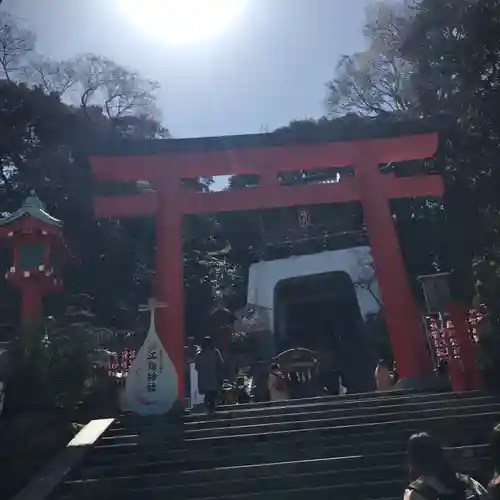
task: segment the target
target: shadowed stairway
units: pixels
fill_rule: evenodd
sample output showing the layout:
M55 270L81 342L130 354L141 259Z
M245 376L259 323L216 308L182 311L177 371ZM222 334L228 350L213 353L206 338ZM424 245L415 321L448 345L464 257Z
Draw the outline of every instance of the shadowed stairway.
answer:
M186 415L181 422L170 423L164 418L141 418L131 415L125 415L116 420L86 456L82 464L69 474L51 497L55 499L87 499L91 500L204 499L278 500L335 498L339 500L402 498L406 480L405 449L407 439L413 432L430 431L449 448L462 469L484 479L488 471L486 443L491 427L500 420L500 397L477 392L430 394L401 392L397 393L352 395L289 401L278 404L264 403L221 408L214 419L198 415Z

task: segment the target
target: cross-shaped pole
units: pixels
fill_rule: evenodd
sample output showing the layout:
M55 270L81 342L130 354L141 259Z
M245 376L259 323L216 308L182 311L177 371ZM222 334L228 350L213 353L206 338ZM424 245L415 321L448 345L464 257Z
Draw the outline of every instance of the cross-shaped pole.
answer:
M138 309L139 312L143 312L148 311L153 312L158 308L164 308L169 306L166 302L161 302L157 301L157 299L153 297L152 297L148 300L147 304L140 305Z
M159 302L156 298L152 297L148 300L148 304L140 305L138 309L140 312L149 311L150 313L150 330L154 329L156 328L155 321L155 312L157 308L167 308L168 304L164 302Z

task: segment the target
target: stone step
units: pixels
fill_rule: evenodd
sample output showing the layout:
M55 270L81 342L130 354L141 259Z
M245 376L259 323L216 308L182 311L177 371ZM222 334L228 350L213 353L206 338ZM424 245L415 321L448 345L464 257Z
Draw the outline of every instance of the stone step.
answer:
M339 407L360 404L367 402L374 404L379 401L411 399L416 400L426 400L439 399L444 400L448 399L467 398L485 394L481 391L457 392L420 392L405 390L397 391L372 392L339 396L325 396L313 398L288 400L277 402L270 401L266 402L224 406L219 407L219 411L253 412L257 412L263 415L275 411L288 411L298 406L304 406L310 408L315 405L320 404L328 404L335 405ZM186 418L196 418L198 414L187 412Z
M169 497L176 500L191 499L206 500L217 499L222 500L237 499L241 500L246 499L310 499L313 494L314 498L357 499L362 500L384 498L389 495L402 497L406 482L402 477L373 481L369 480L365 481L355 478L348 482L335 483L335 479L329 474L312 475L297 475L298 482L288 475L284 481L274 479L268 483L264 483L261 488L246 490L244 480L240 484L241 488L226 487L226 482L221 482L208 488L186 487L175 488L163 487L151 487L136 489L126 489L114 490L97 486L87 486L77 490L69 491L67 495L61 490L61 498L68 500L81 499L104 500L111 498L118 498L122 500L164 500ZM289 480L292 484L286 484Z
M255 441L242 445L234 440L224 440L225 448L214 448L214 455L207 457L208 461L216 459L221 461L229 459L238 460L253 452L264 457L269 447L285 449L288 453L300 452L305 448L316 450L326 446L349 447L355 449L363 444L392 441L399 441L403 446L411 433L425 430L440 436L454 436L458 440L466 444L481 443L487 439L490 430L499 418L498 414L480 414L457 417L451 421L445 417L423 421L419 419L401 424L387 422L374 426L357 427L358 432L339 432L334 428L332 433L328 433L329 429L316 431L312 429L294 433L294 440L288 440L268 439L264 441ZM176 462L181 462L186 459L186 453L190 460L194 459L198 450L212 450L214 440L212 438L206 446L200 447L200 440L191 443L186 442L184 448L168 449L168 443L160 446L146 448L137 446L119 445L109 448L96 448L91 455L89 462L119 465L148 461L148 454L159 465L163 463L171 466ZM131 450L149 450L146 456L141 453L127 457ZM454 441L449 441L450 444L459 444ZM196 447L190 448L193 443Z
M380 454L327 457L316 459L311 459L299 456L294 460L275 462L257 462L245 465L232 465L224 467L215 466L208 464L203 468L198 468L196 463L186 464L186 468L176 473L170 469L160 472L153 467L141 469L130 469L127 474L117 469L111 470L109 474L96 476L87 470L80 476L68 481L67 486L78 486L84 484L106 484L118 487L159 486L170 486L221 481L235 481L292 475L300 473L310 473L328 471L338 474L343 472L362 471L368 472L376 469L396 467L405 471L406 455L404 449L399 448L398 452ZM488 455L487 445L448 448L449 452L459 459L463 457L476 460L485 459Z
M286 422L257 423L242 425L235 427L221 425L205 429L194 429L186 428L184 434L186 438L205 437L212 437L232 435L237 435L259 431L264 433L276 431L289 431L312 427L348 426L353 420L353 416L340 416L330 418L320 417L310 418L306 420ZM467 406L463 405L453 408L439 408L421 409L417 410L407 409L396 411L390 411L383 415L377 413L357 415L356 420L358 424L376 424L383 419L402 421L408 419L413 419L417 415L421 418L445 416L452 417L476 413L484 408L491 412L498 412L500 415L500 403L498 402L491 404L478 406L467 401Z
M355 401L353 405L339 407L328 403L313 404L309 406L285 407L288 413L277 413L262 415L255 412L248 416L237 411L233 412L226 411L217 413L212 417L200 416L196 419L185 419L185 430L197 430L214 428L222 426L227 427L234 427L248 425L261 425L265 423L280 423L302 421L319 418L357 417L363 415L373 415L381 417L385 414L403 411L418 411L426 409L440 408L441 409L458 407L464 405L463 397L440 399L436 398L420 400L416 398L402 399L394 398L380 399L376 400L374 405L372 401ZM138 432L155 429L153 426L143 427L124 427L119 426L109 429L108 437L129 436L131 432ZM467 398L468 405L484 405L500 403L500 396L479 395ZM160 424L157 428L162 429L166 426Z
M398 481L403 489L406 482L406 469L404 465L404 453L394 457L394 464L383 462L369 467L357 466L354 462L351 467L341 468L314 463L307 467L308 463L303 461L297 462L286 469L273 470L273 464L265 464L258 467L260 476L247 469L236 474L234 468L222 470L205 470L203 477L199 471L185 472L181 475L146 475L104 479L91 481L69 483L59 492L66 499L87 498L95 500L115 497L135 499L169 497L176 498L206 498L208 494L213 499L221 495L225 498L230 498L234 495L250 494L254 496L272 489L276 490L280 489L288 491L292 489L303 490L305 485L314 485L313 492L318 486L330 487L348 484L360 484L368 487L381 481ZM478 467L484 466L484 459L481 459Z
M255 440L257 435L267 436L265 440L279 433L285 434L303 431L311 432L313 430L327 429L339 432L357 432L359 428L368 425L385 425L389 423L396 425L401 425L406 421L413 421L416 417L420 419L449 418L460 418L464 416L485 414L500 415L500 403L478 406L465 404L454 408L434 408L416 411L404 411L387 413L381 417L376 414L370 415L359 415L355 420L351 417L325 418L316 418L294 422L276 422L259 425L255 424L236 427L217 427L201 430L184 428L182 434L178 434L177 438L182 440L205 439L218 439L243 438L250 435ZM154 435L146 436L141 435L137 430L131 430L130 435L108 436L102 438L97 447L106 445L136 443L156 437ZM356 424L352 425L354 420Z
M398 390L380 392L369 392L348 394L343 396L333 395L328 395L305 398L291 399L278 402L273 401L255 402L228 406L233 409L236 405L240 411L246 410L264 412L270 408L283 407L290 407L325 402L335 402L339 404L355 400L386 398L388 395L396 397L413 396L421 395L430 396L439 394L448 395L461 393L441 392L443 393L433 392L427 392L410 389ZM141 417L135 414L128 412L121 414L121 420L127 422L128 426L135 422L139 422L143 423L149 420L154 420L158 417ZM186 415L197 415L187 410ZM465 394L472 394L472 392L464 393ZM223 405L219 408L226 408Z
M332 485L348 482L362 481L367 483L379 480L392 480L399 479L404 485L405 473L404 466L399 464L395 466L387 465L365 469L349 469L345 470L323 469L306 472L297 469L287 475L267 475L259 478L233 479L229 472L226 477L215 482L213 481L173 484L169 482L173 478L158 476L140 476L118 479L107 479L70 487L68 493L71 494L86 489L88 493L94 492L101 498L115 491L126 491L130 494L138 497L153 492L157 494L161 492L166 496L177 498L185 495L189 498L198 498L208 494L216 496L219 491L225 494L255 493L275 487L280 484L289 488L299 488L308 483L316 485Z
M93 479L115 477L120 476L153 475L177 473L188 470L197 470L197 471L222 469L223 470L234 470L238 468L245 470L254 466L269 463L264 461L243 463L237 463L229 461L206 461L198 460L194 457L191 459L180 462L166 463L155 462L147 463L138 463L120 466L98 467L86 467L81 470L78 477L81 479ZM370 455L365 455L339 456L309 459L312 464L317 467L324 463L329 465L334 460L337 467L346 462L354 462L358 463L370 461L371 465L376 464L380 455L384 459L389 460L394 456L391 454L374 454ZM307 458L297 454L296 456L290 455L289 460L277 461L272 463L277 467L283 464L286 468L287 464L299 463ZM399 448L397 456L404 454L404 449Z
M431 432L450 447L450 451L467 472L473 471L480 476L488 459L487 439L492 426L500 420L500 398L477 392L465 394L430 394L402 392L355 395L348 397L325 397L277 404L242 405L220 408L215 418L209 419L202 415L185 415L182 422L170 422L163 418L140 419L125 414L93 448L84 463L69 476L58 492L57 500L100 500L116 498L123 500L139 500L172 498L176 500L247 500L306 499L385 500L401 498L406 484L405 449L410 433L425 431Z
M327 395L316 397L292 399L279 402L280 406L284 405L293 406L298 404L309 403L319 400L325 400L344 401L364 399L382 398L386 397L389 392L392 394L401 396L406 395L414 395L418 394L418 391L413 389L400 389L396 390L383 392L367 392L347 394L342 396L336 395ZM262 402L253 402L240 405L243 408L248 408L261 410L270 406L274 406L278 403L271 401L266 401Z
M138 471L159 473L189 469L207 469L219 467L240 466L269 462L286 462L290 460L317 459L351 456L377 456L381 453L404 453L407 440L409 434L405 434L397 441L380 441L378 446L376 441L359 445L349 443L343 446L328 446L313 448L290 448L276 451L271 448L254 453L250 452L241 453L236 450L231 454L223 455L211 455L207 452L206 456L199 456L194 452L176 456L138 457L112 462L90 462L81 473L81 477L104 477L114 475L127 475L134 474ZM462 439L460 443L445 441L447 445L475 446L478 441ZM485 443L487 439L487 432L483 431L484 436L480 443Z
M485 397L484 393L477 391L465 393L413 393L389 391L384 393L366 393L362 398L353 396L329 396L318 398L285 401L278 403L267 402L265 406L261 408L251 405L235 405L219 407L216 414L218 418L261 417L291 414L298 412L311 411L323 409L336 409L362 407L371 408L393 404L402 404L406 402L429 402L433 401L437 403L443 401L470 399L476 397ZM142 418L135 415L125 414L117 418L110 431L110 435L128 431L135 428L141 429L160 426L164 425L165 421L164 417L146 417ZM206 421L206 416L202 414L191 414L187 413L183 418L185 422L191 422Z
M328 419L347 418L354 418L371 416L377 419L382 419L385 415L403 412L419 412L423 410L459 408L463 406L464 401L459 399L431 401L427 400L422 402L410 400L406 402L389 401L379 405L375 406L371 405L360 407L353 407L309 409L305 408L298 412L283 414L263 415L247 417L241 417L237 415L221 415L215 414L213 418L186 422L185 430L196 430L211 429L219 427L237 427L290 422L307 421L320 418ZM475 398L467 399L467 406L478 406L500 404L500 396L479 396ZM380 399L379 403L385 402ZM112 431L109 435L114 435Z
M353 435L325 435L315 439L303 439L300 433L294 433L295 440L255 440L250 443L245 443L245 454L241 453L239 446L235 446L235 441L227 440L222 444L217 443L210 446L199 446L199 442L185 442L183 447L173 449L167 445L154 447L131 446L125 445L121 447L117 446L95 450L89 458L88 463L95 465L113 465L161 461L167 463L196 458L198 460L259 460L267 456L288 456L294 453L307 453L311 456L320 456L328 450L336 450L344 454L367 453L380 446L405 446L410 433L424 429L438 434L442 440L450 445L461 444L466 445L482 442L488 438L490 429L482 416L467 421L467 434L460 433L460 426L449 423L447 419L441 419L436 423L431 423L418 421L413 427L387 429L384 425L381 431L378 426L372 426Z
M222 490L222 494L199 497L199 500L312 500L330 500L333 498L336 500L376 500L383 499L389 496L401 499L405 488L405 482L392 480L390 481L379 481L375 483L364 483L356 481L356 483L335 485L304 485L298 488L274 488L256 493L245 493L225 495ZM149 496L148 500L160 497Z

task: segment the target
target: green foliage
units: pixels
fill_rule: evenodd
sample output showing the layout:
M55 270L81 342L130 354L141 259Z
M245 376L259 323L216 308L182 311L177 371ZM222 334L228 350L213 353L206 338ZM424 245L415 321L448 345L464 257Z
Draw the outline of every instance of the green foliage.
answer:
M419 112L425 116L446 118L450 125L442 133L442 145L437 160L438 168L445 176L449 189L445 197L450 225L450 235L454 248L453 265L462 284L467 286L467 291L456 282L456 293L467 301L472 297L472 279L471 266L473 259L497 259L498 235L496 224L500 206L497 194L500 183L499 154L500 121L495 109L500 81L498 70L500 66L500 29L499 2L495 0L467 0L460 2L446 1L437 3L423 0L417 4L412 23L402 47L402 54L413 66L412 82L417 91ZM497 305L491 302L491 307L496 309ZM493 271L491 278L498 279ZM499 312L492 311L496 317Z
M150 139L170 136L159 121L155 101L156 84L106 58L89 53L66 61L51 61L36 52L35 36L17 25L16 19L0 11L0 64L4 79L0 79L0 210L6 212L14 211L33 188L45 203L49 212L64 222L65 234L76 257L65 273L65 295L49 301L47 312L58 316L74 301L73 297L84 294L90 297L89 306L102 324L118 328L134 328L138 320L137 305L145 302L150 294L150 283L154 268L155 235L153 221L95 222L92 205L94 186L87 159L81 152L94 142L103 141ZM15 296L7 309L3 311L4 322L14 324L19 320ZM10 257L7 251L0 256L0 267L5 270L10 264ZM134 192L141 188L133 183Z
M93 375L92 356L96 346L91 329L83 325L70 323L64 319L59 321L51 320L42 328L22 331L9 351L12 361L12 368L7 387L7 410L16 412L49 410L54 407L72 414L89 394Z
M500 326L499 218L500 200L498 193L500 182L500 116L497 112L498 92L500 85L500 0L419 0L396 2L377 2L370 13L364 31L369 43L368 51L344 57L340 62L336 76L329 85L328 105L331 113L355 112L364 117L376 116L386 120L397 120L408 117L422 117L434 122L441 135L440 148L432 166L445 178L446 190L443 202L446 210L446 222L440 205L429 206L418 200L393 209L405 259L411 273L421 273L426 266L452 271L452 292L455 298L470 305L474 292L473 284L477 281L478 299L488 307L488 326L480 337L480 359L489 381L499 380ZM430 240L439 241L440 252L428 252Z
M353 113L363 116L384 116L391 119L402 117L414 116L415 93L410 77L412 73L412 64L402 57L399 50L411 21L412 11L406 2L391 3L379 1L374 3L368 11L367 21L363 31L368 44L367 50L349 55L343 55L337 65L335 78L326 84L328 91L326 102L330 114L336 116Z

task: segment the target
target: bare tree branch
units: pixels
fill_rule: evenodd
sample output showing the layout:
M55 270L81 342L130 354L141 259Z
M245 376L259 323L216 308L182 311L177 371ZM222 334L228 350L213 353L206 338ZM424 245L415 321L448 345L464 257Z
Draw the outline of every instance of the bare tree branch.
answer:
M55 61L41 56L31 57L29 64L25 71L28 82L33 85L40 86L47 94L56 93L61 96L65 94L71 87L75 85L75 71L72 65L66 61Z
M30 31L19 27L12 16L5 12L0 12L0 68L4 76L8 81L12 81L16 75L22 72L27 62L27 56L34 51L35 45L35 35Z
M109 118L118 118L130 115L155 115L156 110L154 93L158 87L156 83L143 78L136 73L125 68L106 58L91 54L87 54L75 58L72 62L75 72L75 81L80 93L80 105L84 110L91 105L101 105Z
M409 63L401 58L399 52L411 15L408 5L390 4L378 2L368 12L368 19L364 29L365 36L369 38L370 44L368 50L341 58L336 69L337 77L327 84L329 91L326 103L330 112L335 115L353 112L363 115L372 116L389 113L401 113L411 111L412 105L412 93L409 86L412 69Z

